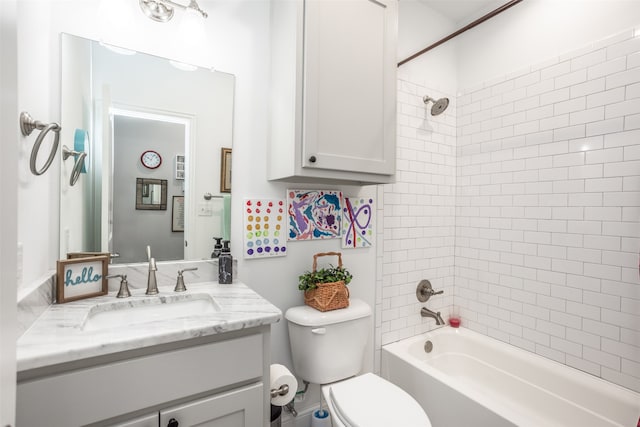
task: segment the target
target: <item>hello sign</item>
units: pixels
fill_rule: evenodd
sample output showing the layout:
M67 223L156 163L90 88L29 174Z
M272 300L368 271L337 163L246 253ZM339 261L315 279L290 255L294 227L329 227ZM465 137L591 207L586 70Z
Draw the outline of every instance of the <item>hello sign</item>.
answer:
M106 277L108 273L108 256L92 256L88 257L62 260L57 261L57 303L62 303L107 294L108 290Z

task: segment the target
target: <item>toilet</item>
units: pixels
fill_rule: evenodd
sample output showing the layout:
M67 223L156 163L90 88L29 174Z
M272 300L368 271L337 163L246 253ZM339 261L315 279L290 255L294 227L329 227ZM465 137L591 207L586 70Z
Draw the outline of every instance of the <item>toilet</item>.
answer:
M430 420L418 402L406 392L388 381L372 373L357 375L362 369L364 354L370 331L371 309L365 302L357 299L350 299L350 307L324 312L318 311L308 306L299 306L288 309L284 316L287 320L293 361L294 371L297 376L308 382L322 385L322 392L331 414L333 427L387 427L391 426L414 427L431 427Z

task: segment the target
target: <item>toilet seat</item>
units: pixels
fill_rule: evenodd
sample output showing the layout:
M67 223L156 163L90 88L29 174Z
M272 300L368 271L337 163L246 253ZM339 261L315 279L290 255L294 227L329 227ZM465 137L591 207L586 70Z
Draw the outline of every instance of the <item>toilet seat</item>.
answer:
M415 399L406 392L390 382L372 373L368 373L352 378L323 386L322 391L333 418L333 425L339 427L387 427L391 426L404 427L432 427L427 415Z

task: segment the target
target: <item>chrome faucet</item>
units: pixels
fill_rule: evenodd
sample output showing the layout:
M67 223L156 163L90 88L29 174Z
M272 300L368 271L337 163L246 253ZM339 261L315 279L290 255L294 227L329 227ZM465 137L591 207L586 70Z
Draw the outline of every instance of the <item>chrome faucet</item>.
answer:
M129 290L128 286L127 275L120 274L117 274L113 275L107 275L106 277L107 279L114 278L120 278L121 280L120 284L120 288L117 295L117 298L127 298L131 296L130 290Z
M416 296L419 302L425 302L429 300L431 296L442 294L445 291L434 291L431 284L429 280L424 279L419 282L416 291ZM440 314L440 312L434 312L427 308L423 307L420 312L422 317L430 317L435 319L437 325L444 325L445 323Z
M440 312L434 312L429 309L425 307L422 307L420 313L422 317L430 317L435 319L437 325L444 325L445 323L440 314Z
M152 258L151 255L150 246L147 246L147 254L149 262L148 280L147 285L146 295L154 295L158 294L157 282L156 275L157 268L155 258Z
M198 270L197 266L192 268L187 268L179 270L178 269L177 275L176 286L175 284L174 292L183 292L187 290L187 289L184 282L183 273L187 271L194 271Z

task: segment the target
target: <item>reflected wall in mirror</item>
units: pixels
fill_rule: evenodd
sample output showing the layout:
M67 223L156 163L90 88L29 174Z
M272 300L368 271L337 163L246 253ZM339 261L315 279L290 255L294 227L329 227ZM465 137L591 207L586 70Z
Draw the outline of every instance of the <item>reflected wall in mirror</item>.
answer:
M87 159L87 171L73 187L68 185L71 165L61 164L60 227L60 258L66 258L66 253L90 251L120 253L114 262L146 262L146 246L150 244L155 260L201 259L210 258L215 236L230 237L229 195L218 192L221 187L222 147L232 147L234 76L201 68L191 71L175 68L168 59L129 51L130 55L124 55L93 41L74 36L62 34L62 93L61 118L63 130L60 138L73 140L74 129L88 129L90 133L90 155ZM163 204L175 197L183 197L184 232L176 232L171 209L154 211L138 209L136 178L167 181ZM161 162L144 164L141 157L147 150L160 154ZM145 205L156 187L152 186L140 187L141 206ZM162 226L146 227L145 215L157 215Z

